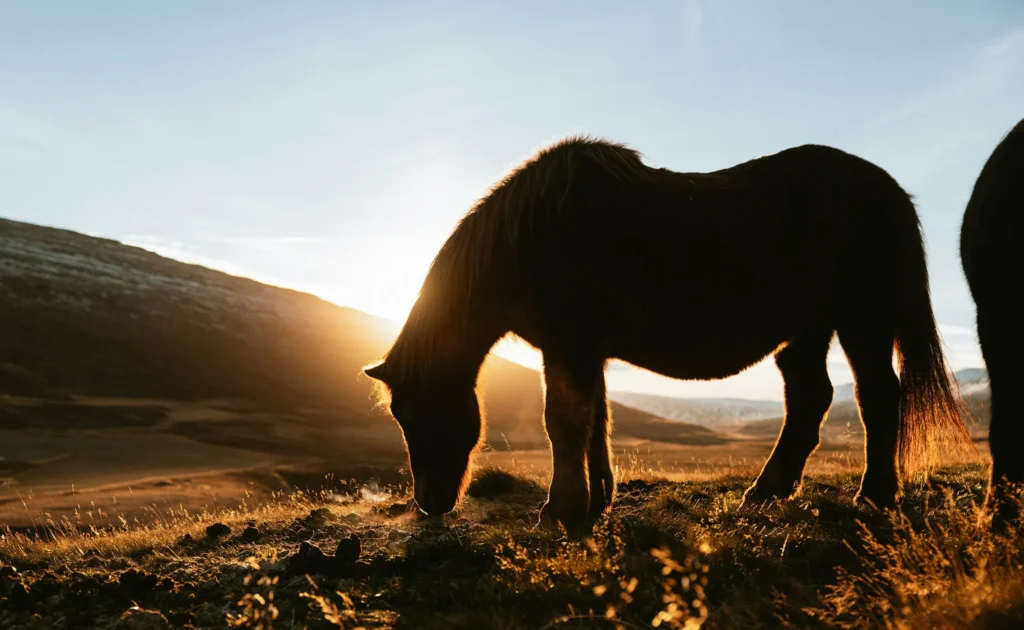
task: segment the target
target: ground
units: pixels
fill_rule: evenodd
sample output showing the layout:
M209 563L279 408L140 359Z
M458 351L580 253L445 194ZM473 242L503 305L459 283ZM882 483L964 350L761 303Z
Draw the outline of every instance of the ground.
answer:
M617 457L621 481L615 508L584 537L534 527L545 481L542 453L485 453L461 511L440 521L422 520L403 509L409 489L400 482L388 488L360 482L336 483L330 492L277 493L231 509L162 513L159 519L90 531L78 516L33 532L7 531L0 541L0 628L163 627L362 628L595 628L704 627L708 628L827 627L1020 627L1024 620L1024 538L986 535L976 507L984 492L984 464L953 466L936 472L929 485L910 485L900 518L853 505L860 461L851 451L818 453L800 497L780 504L740 511L738 502L761 461L724 451L685 458L681 452L645 453L638 447Z

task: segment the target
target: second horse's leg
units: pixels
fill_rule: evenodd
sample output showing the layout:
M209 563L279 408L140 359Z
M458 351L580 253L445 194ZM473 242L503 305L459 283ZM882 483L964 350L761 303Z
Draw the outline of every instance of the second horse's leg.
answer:
M1024 349L1024 339L1018 329L1017 320L1009 313L1018 314L1019 310L1007 309L1002 312L994 312L989 308L979 308L978 319L979 340L989 375L991 398L990 406L991 412L989 444L992 461L987 501L993 512L993 529L1004 532L1012 526L1020 527L1021 507L1019 503L1024 485L1024 460L1018 452L1024 444L1024 426L1014 408L1017 364Z

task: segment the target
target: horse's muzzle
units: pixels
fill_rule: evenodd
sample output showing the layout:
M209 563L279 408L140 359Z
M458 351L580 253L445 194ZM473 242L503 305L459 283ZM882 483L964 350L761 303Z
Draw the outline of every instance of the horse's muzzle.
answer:
M415 496L415 501L419 510L430 516L441 516L452 511L455 507L457 500L457 496L449 497L441 496L426 489L422 490L417 489Z

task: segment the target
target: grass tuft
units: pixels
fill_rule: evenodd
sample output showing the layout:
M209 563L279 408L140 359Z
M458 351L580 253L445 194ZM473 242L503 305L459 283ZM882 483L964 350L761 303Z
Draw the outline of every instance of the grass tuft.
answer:
M490 498L501 497L516 494L539 494L544 493L544 489L534 480L508 472L499 468L485 467L474 471L473 479L467 490L467 495L474 498Z

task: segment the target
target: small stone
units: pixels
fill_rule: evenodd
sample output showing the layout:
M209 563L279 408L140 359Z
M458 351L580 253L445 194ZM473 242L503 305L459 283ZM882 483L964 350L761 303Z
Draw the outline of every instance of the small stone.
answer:
M303 520L305 524L315 527L318 527L330 522L336 520L336 516L327 507L313 509Z
M37 599L45 599L61 591L62 587L56 575L47 570L33 586L33 591Z
M174 625L174 627L189 627L197 624L197 619L193 613L189 611L182 611L180 612L168 612L166 615L169 623Z
M361 551L361 544L360 540L355 534L351 534L350 536L344 539L340 540L334 557L341 563L345 565L350 565L356 562L359 558Z
M86 567L93 568L99 568L104 566L104 561L101 557L97 556L92 556L87 559L84 563Z
M397 541L402 540L406 538L406 534L400 530L396 529L393 529L388 532L387 539L390 541Z
M136 598L141 598L151 593L156 589L158 582L158 576L133 569L129 569L121 574L117 580L122 589L129 597Z
M388 510L388 516L399 516L408 512L409 510L409 504L400 502L392 504Z
M12 566L0 566L0 584L3 584L10 580L17 578L18 572L16 568Z
M147 610L135 606L124 613L115 627L118 630L163 630L169 628L169 621L159 611Z
M317 546L304 541L296 554L287 559L287 573L294 575L309 574L327 574L332 573L335 566L334 558L327 557Z
M31 596L28 588L23 583L15 583L8 589L7 596L8 602L16 609L22 609L31 606Z
M348 573L352 579L364 579L370 576L372 572L372 565L364 560L360 560L349 566Z
M86 576L74 583L74 590L80 593L92 593L99 590L103 584L100 581L93 577Z
M213 539L217 539L231 534L231 527L218 522L211 525L206 528L206 537Z
M243 532L240 537L240 540L245 543L254 543L258 541L260 537L260 533L259 529L254 526L250 525Z
M344 517L344 521L349 524L357 524L361 521L361 517L357 514L353 512L348 514Z

